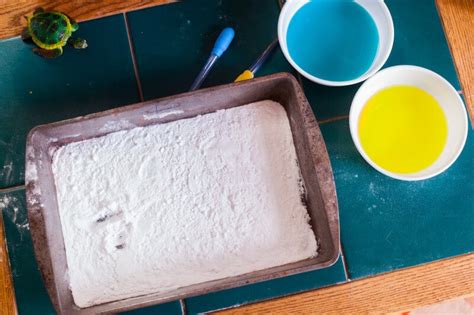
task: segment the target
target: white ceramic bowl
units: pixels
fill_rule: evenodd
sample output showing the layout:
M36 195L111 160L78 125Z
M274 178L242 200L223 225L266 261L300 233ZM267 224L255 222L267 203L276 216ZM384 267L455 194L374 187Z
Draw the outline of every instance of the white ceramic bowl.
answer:
M379 35L379 43L376 56L370 68L361 76L355 79L346 81L332 81L326 80L313 76L301 68L292 58L289 53L286 40L288 27L292 18L298 10L311 0L288 0L282 8L279 18L278 25L278 37L281 48L288 62L301 74L312 81L323 85L332 86L345 86L355 84L365 80L382 68L389 56L392 49L394 38L394 29L392 17L388 9L383 0L354 0L360 5L365 8L372 17L376 25Z
M466 142L468 127L468 123L466 111L462 100L455 88L446 80L442 77L434 72L424 68L413 66L404 65L402 66L396 66L385 69L377 73L360 87L353 100L350 111L349 122L351 135L355 145L359 152L368 163L381 173L396 179L411 181L427 179L437 175L449 168L459 156ZM404 174L393 173L382 168L372 161L362 148L359 137L358 127L360 114L367 101L375 94L379 91L388 87L396 85L406 85L418 87L432 95L437 101L441 107L446 117L448 130L447 142L441 154L438 158L432 165L425 169L416 173Z

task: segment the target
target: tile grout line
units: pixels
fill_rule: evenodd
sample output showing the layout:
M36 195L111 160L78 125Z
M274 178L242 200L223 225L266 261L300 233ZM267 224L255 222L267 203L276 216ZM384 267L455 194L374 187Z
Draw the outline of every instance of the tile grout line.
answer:
M349 118L349 115L340 115L342 116L337 116L325 119L316 122L320 125L337 121L344 120ZM458 94L462 96L464 96L464 95L461 89L460 91L457 91ZM301 81L298 79L300 78L298 74L297 78L301 85Z
M132 36L130 31L127 13L123 13L124 20L130 51L136 82L140 100L142 103L144 100L143 91L141 81L139 74L138 67L136 59L135 50L133 45Z
M188 315L186 304L186 303L184 299L180 299L179 301L181 309L181 311L182 315Z
M346 279L348 282L352 281L349 275L349 271L348 270L346 258L344 252L344 250L342 244L342 240L340 243L340 253L343 266L344 272Z
M341 115L343 116L338 116L326 119L325 119L318 121L318 123L319 125L327 123L329 123L337 121L344 120L349 118L349 115Z
M15 185L17 186L12 186L4 188L0 188L0 193L7 193L18 190L25 189L25 185Z

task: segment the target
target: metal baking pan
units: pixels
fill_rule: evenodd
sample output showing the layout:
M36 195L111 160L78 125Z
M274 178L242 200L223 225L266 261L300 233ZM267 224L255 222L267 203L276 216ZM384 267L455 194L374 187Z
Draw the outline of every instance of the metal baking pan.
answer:
M257 282L327 267L335 263L339 255L339 228L338 207L333 176L325 144L314 115L302 90L295 78L289 74L282 73L248 81L220 86L146 102L37 127L28 134L26 153L26 190L28 213L35 254L48 292L56 311L60 314L90 314L119 312ZM74 303L67 277L67 262L57 201L55 184L51 166L53 154L57 148L66 144L105 135L112 132L188 118L267 99L276 101L283 105L289 117L297 155L306 191L306 201L312 227L319 246L317 257L268 269L223 279L211 281L177 289L171 292L150 294L102 304L86 308L79 308Z

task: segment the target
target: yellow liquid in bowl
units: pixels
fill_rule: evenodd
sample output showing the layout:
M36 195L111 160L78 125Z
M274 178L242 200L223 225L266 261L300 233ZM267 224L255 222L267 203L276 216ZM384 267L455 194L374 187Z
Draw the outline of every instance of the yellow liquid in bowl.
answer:
M434 163L443 151L447 140L447 122L443 110L433 96L421 89L411 86L393 86L382 90L371 97L362 109L359 120L359 138L363 149L372 161L382 168L393 173L405 174L418 172L425 169Z

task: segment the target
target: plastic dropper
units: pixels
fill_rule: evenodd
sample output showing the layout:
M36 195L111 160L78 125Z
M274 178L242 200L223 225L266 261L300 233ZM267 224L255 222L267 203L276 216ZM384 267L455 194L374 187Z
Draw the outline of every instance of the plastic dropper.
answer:
M272 54L275 50L279 42L277 37L275 40L270 43L267 47L257 59L248 69L243 72L236 78L234 82L237 82L252 79L256 73L265 62Z
M234 37L235 33L233 29L227 26L220 34L215 43L212 51L206 63L196 78L189 91L193 91L200 88L200 87L210 71L217 60L228 48L232 41Z

